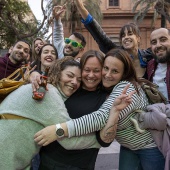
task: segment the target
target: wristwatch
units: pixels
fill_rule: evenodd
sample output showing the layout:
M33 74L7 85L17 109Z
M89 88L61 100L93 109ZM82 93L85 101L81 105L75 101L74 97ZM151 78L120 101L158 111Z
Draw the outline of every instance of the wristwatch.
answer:
M58 138L60 138L64 137L64 131L60 124L56 124L56 134Z

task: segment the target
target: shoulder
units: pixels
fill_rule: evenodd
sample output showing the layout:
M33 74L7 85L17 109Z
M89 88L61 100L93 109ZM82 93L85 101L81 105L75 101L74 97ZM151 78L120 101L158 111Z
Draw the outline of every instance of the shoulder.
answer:
M130 85L129 88L131 89L135 89L134 85L130 82L128 81L121 81L113 88L116 89L122 89L122 90L129 84Z
M144 62L149 62L152 58L153 60L153 56L151 50L149 49L143 50L145 49L139 49L139 52Z

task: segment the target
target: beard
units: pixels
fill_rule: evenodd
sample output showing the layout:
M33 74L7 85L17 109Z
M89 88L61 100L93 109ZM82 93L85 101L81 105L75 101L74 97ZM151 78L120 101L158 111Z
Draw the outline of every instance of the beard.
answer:
M167 50L165 55L161 57L159 57L152 53L153 55L154 60L155 59L157 63L165 63L170 62L170 50Z
M11 55L10 55L13 60L14 61L19 64L20 64L26 61L26 59L22 58L17 58L16 54L14 53Z
M64 56L70 56L74 58L79 54L79 51L75 52L73 52L68 54L68 53L63 52L64 54Z

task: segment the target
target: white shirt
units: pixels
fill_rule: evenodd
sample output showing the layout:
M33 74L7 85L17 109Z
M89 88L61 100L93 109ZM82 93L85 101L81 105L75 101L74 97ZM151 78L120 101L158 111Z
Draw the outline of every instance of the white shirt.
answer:
M153 83L157 84L159 87L160 88L158 88L161 93L167 98L165 99L168 99L168 95L166 81L167 64L168 63L159 63L155 72L155 75L153 77Z

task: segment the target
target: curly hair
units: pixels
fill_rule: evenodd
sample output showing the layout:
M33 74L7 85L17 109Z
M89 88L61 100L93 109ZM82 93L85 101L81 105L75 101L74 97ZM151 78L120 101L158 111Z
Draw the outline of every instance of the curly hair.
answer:
M58 59L54 65L53 65L49 74L48 82L55 86L57 86L58 82L59 83L61 76L61 72L66 69L66 68L70 66L73 67L73 66L78 67L81 71L81 67L79 62L75 61L73 57L68 56L61 59Z

